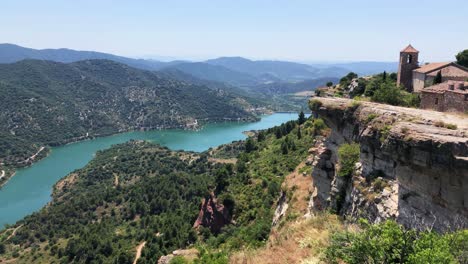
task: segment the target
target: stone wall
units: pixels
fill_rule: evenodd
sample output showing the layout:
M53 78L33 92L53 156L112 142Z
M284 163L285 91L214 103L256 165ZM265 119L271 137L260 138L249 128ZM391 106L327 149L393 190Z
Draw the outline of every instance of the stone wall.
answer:
M421 73L413 71L413 91L417 93L421 92L421 91L425 86L426 79L426 75L423 73Z
M358 107L352 107L351 100L334 98L318 98L324 104L317 113L331 129L331 134L323 143L323 147L312 173L314 180L313 193L310 204L312 211L333 208L348 218L354 219L365 217L374 223L390 218L395 219L406 226L416 228L433 228L440 231L468 226L468 120L455 116L450 116L438 112L404 108L372 103L363 103ZM337 148L345 142L356 142L360 144L360 161L356 166L356 171L352 178L347 180L339 179L333 170L338 169ZM458 124L458 129L452 130L434 126L437 121ZM372 114L375 118L368 118Z
M432 92L421 92L421 100L420 107L423 109L432 109L437 111L458 112L464 113L468 111L468 94L465 94L448 90L442 93Z

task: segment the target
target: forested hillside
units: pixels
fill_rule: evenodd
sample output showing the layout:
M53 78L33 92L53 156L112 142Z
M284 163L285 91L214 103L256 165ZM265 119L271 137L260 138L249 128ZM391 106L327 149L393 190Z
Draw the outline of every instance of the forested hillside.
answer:
M136 69L113 61L99 60L82 61L68 64L46 61L26 60L12 64L0 64L0 101L2 102L0 116L0 162L18 165L39 150L40 146L53 146L85 138L109 134L132 129L183 128L193 125L195 121L204 122L230 120L254 120L255 116L245 109L256 108L245 98L220 89L215 90L202 85L196 85L171 79L153 72Z
M273 209L283 178L297 166L305 156L313 138L313 127L299 129L295 120L263 132L245 143L237 142L206 153L175 152L150 143L133 141L98 153L95 159L84 168L74 172L56 184L52 203L40 211L18 222L16 226L0 233L0 243L3 254L0 259L15 259L19 263L131 263L137 245L142 242L146 243L140 263L155 263L160 256L169 253L178 248L184 248L197 241L205 243L210 247L217 247L232 250L245 246L261 246L268 236ZM213 192L233 216L233 222L220 234L210 232L208 228L201 229L199 236L192 227L197 216L202 198L207 197ZM224 164L217 161L219 156L239 158L236 164ZM215 258L225 259L227 255L223 254ZM16 227L16 233L9 238ZM214 257L208 253L207 258ZM202 258L200 263L206 263Z

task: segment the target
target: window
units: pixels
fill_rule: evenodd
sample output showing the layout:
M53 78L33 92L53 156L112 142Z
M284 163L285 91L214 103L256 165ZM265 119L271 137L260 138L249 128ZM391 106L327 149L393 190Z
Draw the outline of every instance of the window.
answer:
M407 63L412 63L412 55L410 54L408 54L407 61Z
M435 105L438 105L438 98L435 98Z

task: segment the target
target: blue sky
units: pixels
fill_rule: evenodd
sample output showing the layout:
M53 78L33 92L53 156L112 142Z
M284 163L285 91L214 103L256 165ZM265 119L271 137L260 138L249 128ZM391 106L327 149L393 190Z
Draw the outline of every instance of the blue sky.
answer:
M202 59L220 56L241 56L257 59L285 59L297 61L396 61L400 50L410 43L420 51L420 61L441 61L452 60L455 53L468 48L468 0L425 1L397 0L388 1L370 0L363 1L313 0L235 0L168 0L164 1L135 0L3 0L0 7L0 43L11 43L34 48L69 48L83 50L93 50L135 57L154 55L193 59Z

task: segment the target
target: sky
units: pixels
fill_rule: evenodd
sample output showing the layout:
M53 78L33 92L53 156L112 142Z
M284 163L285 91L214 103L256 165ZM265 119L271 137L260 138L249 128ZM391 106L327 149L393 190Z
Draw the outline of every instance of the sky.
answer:
M241 56L253 59L271 59L307 62L346 61L397 61L400 50L410 43L420 51L420 61L425 62L454 60L454 55L460 51L468 48L468 0L423 1L409 0L380 1L376 0L235 0L39 0L2 0L0 6L0 43L10 43L33 48L64 48L99 51L125 56L200 60L222 56Z

